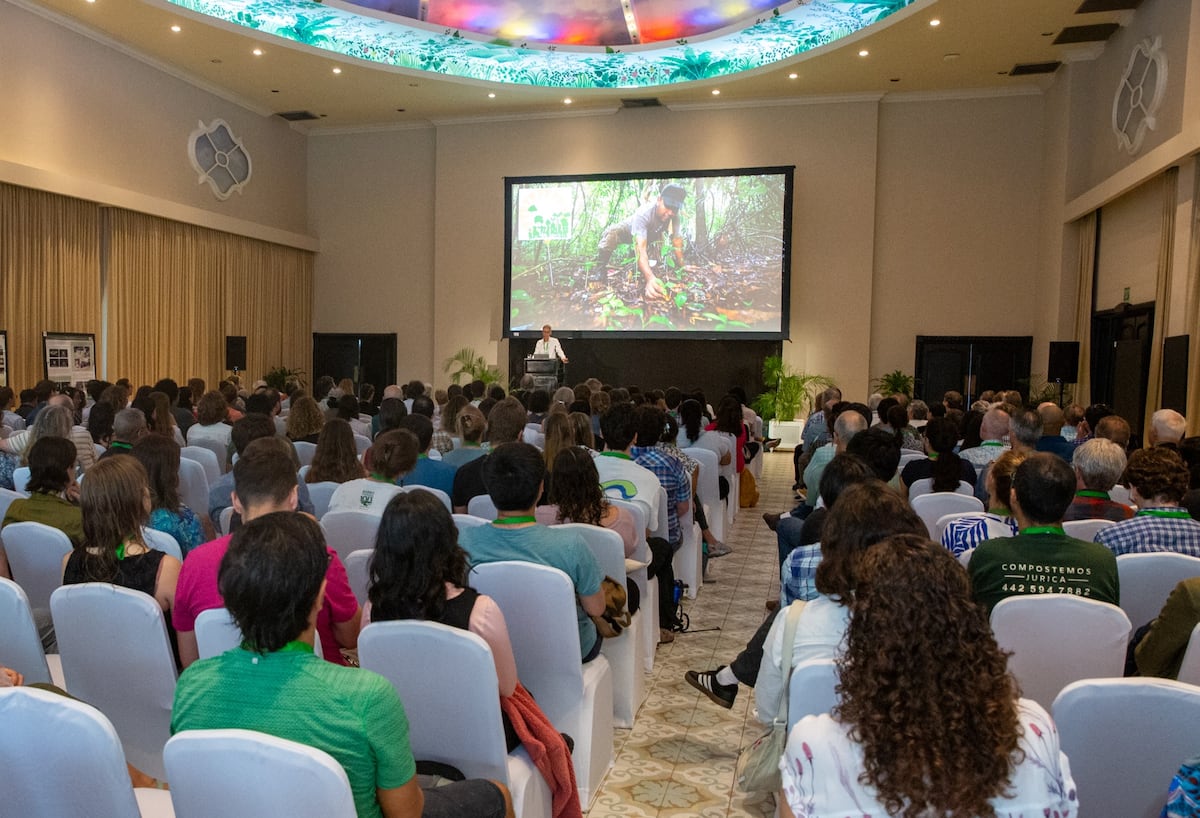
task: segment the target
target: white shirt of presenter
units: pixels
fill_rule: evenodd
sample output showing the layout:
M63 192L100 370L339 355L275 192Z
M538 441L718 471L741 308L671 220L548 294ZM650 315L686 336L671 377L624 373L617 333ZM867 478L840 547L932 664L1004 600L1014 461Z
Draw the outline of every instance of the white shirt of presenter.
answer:
M537 341L534 351L534 356L539 356L556 357L564 363L568 363L568 359L563 350L558 340L551 336L551 326L547 324L542 327L542 338Z

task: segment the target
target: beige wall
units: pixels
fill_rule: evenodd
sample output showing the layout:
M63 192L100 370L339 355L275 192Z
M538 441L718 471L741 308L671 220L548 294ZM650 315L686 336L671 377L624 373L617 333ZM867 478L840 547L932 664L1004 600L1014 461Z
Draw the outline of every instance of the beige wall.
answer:
M0 4L0 180L29 186L32 178L59 192L272 240L288 240L270 231L303 234L306 229L306 138L280 119L261 116L201 90L115 50L11 4ZM207 184L200 185L187 157L188 136L201 120L206 123L223 118L248 149L254 170L249 186L223 203L215 198Z

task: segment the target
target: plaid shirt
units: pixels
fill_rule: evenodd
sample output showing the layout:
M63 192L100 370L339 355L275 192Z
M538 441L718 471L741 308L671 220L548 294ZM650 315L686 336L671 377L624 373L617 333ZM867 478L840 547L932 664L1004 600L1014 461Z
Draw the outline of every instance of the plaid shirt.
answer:
M781 570L781 608L796 600L810 601L820 595L815 586L815 573L822 557L820 543L797 546L787 556Z
M659 481L667 495L668 539L673 546L680 544L682 539L677 508L678 503L690 502L692 496L690 479L681 462L666 452L656 447L643 447L633 446L631 450L631 455L636 463L651 471Z
M1095 541L1104 545L1118 556L1129 553L1147 553L1167 551L1200 557L1200 522L1187 517L1182 518L1158 516L1150 512L1187 512L1180 507L1144 508L1131 519L1102 529L1095 535Z

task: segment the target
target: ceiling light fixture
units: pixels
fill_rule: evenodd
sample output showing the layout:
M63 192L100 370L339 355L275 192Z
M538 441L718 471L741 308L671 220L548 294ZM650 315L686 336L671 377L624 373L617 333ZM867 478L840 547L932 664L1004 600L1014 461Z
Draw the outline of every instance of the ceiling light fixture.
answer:
M252 52L254 56L262 56L263 52L261 48L255 48Z
M493 92L489 92L488 97L490 99L494 99L497 95Z
M789 79L794 80L798 78L798 74L796 73L790 73L788 76Z
M335 74L341 74L343 70L339 67L334 67L331 71Z
M567 105L568 105L572 104L573 100L572 99L568 97L569 98L564 98L563 103Z
M719 96L721 92L720 89L713 89L711 93L715 96Z
M929 21L929 25L932 27L936 27L940 25L941 22L940 19L934 18Z
M866 57L869 55L869 51L865 49L863 49L858 52L859 57Z
M171 31L177 33L181 32L181 28L180 26L176 24L177 25L172 25L170 28Z

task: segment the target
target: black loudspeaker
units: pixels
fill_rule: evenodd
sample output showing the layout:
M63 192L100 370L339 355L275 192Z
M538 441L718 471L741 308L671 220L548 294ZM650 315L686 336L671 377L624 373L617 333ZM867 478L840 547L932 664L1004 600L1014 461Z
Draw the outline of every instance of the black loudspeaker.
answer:
M1189 345L1190 338L1187 334L1165 338L1162 359L1162 373L1161 406L1186 414L1188 383Z
M227 336L225 347L225 369L230 371L239 370L244 370L246 366L247 342L246 336Z
M1047 378L1049 382L1077 383L1080 351L1080 343L1076 341L1052 341L1049 345L1049 357L1047 371Z

